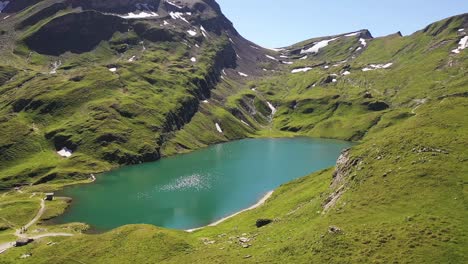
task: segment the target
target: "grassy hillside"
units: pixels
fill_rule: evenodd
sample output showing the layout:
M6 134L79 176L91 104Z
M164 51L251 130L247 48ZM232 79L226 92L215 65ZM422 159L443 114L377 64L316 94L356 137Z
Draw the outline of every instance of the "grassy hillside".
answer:
M277 69L265 68L266 74L240 78L238 70L231 68L226 75L218 58L232 55L228 36L221 34L209 42L175 37L177 41L134 41L136 32L117 33L91 51L80 54L67 53L59 57L40 55L18 42L13 52L3 51L9 59L0 69L0 130L4 136L0 138L0 183L5 189L20 184L33 184L20 189L0 193L0 243L13 239L14 230L29 221L39 209L38 196L71 183L84 183L89 174L128 164L154 160L160 157L194 150L214 143L248 137L281 136L309 136L350 140L361 142L342 155L336 167L321 171L281 186L263 206L230 219L217 226L189 233L143 225L125 226L103 234L80 234L88 227L84 224L55 225L47 220L63 212L68 200L46 203L47 213L31 230L74 233L70 238L44 238L25 247L11 249L1 255L0 263L130 263L465 263L468 243L466 189L468 178L468 121L466 117L468 106L468 55L465 49L458 54L451 52L468 30L468 15L462 15L435 23L410 36L393 35L374 39L367 38L365 47L358 36L340 36L316 54L298 55L296 51L310 48L317 39L303 42L270 55L287 57L293 65L271 60ZM65 146L75 151L71 159L60 158L55 152ZM38 30L39 24L16 33L22 39ZM273 223L261 228L255 226L256 219L273 219ZM46 73L54 62L58 62L57 74ZM273 116L268 103L274 105L278 110ZM222 125L224 133L216 131L215 123ZM295 69L306 68L305 72L291 73ZM19 260L25 253L32 253L31 257ZM201 45L194 55L194 44ZM196 65L189 59L197 56Z

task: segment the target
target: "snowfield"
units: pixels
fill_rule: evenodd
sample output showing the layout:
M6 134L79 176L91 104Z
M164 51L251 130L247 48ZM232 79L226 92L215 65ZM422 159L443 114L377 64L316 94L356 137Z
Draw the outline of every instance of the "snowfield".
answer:
M146 12L142 11L144 12L136 13L131 12L126 15L122 16L119 16L125 19L139 19L143 18L158 17L159 15L157 13L153 12Z
M462 50L466 49L468 46L468 36L463 37L459 42L459 45L457 49L452 50L453 53L459 54L461 51Z
M334 39L324 40L320 41L316 43L310 48L305 50L301 50L301 54L312 53L318 54L319 50L329 45L329 43L338 39L340 38L332 38Z

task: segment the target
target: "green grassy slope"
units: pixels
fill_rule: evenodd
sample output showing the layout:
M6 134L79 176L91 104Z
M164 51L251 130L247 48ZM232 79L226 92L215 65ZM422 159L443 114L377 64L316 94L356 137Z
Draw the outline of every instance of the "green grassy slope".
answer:
M466 259L468 206L466 202L468 122L466 111L468 107L467 50L457 54L451 53L463 35L458 29L468 27L468 16L462 15L436 23L406 38L396 35L370 40L360 54L350 52L360 44L358 38L350 37L328 46L315 55L286 66L274 76L252 80L247 84L226 78L218 83L207 103L200 103L195 115L183 126L168 122L173 129L152 131L151 125L159 126L164 123L163 113L178 111L180 102L197 98L185 84L204 76L209 69L209 64L193 70L188 65L185 45L167 46L160 44L151 47L138 64L116 61L114 57L87 69L89 75L75 84L64 81L78 74L72 68L68 75L37 77L24 83L38 88L34 92L22 93L12 89L32 76L25 73L16 73L15 80L0 87L2 94L12 94L0 102L5 121L0 124L8 136L2 139L0 146L9 146L4 154L0 169L9 184L60 171L64 175L49 183L23 188L27 194L58 188L77 170L92 173L90 168L104 170L116 165L101 158L107 154L135 156L142 149L151 152L145 143L157 136L164 138L160 154L167 155L193 150L213 143L246 137L281 135L301 135L361 141L344 156L336 168L321 171L281 186L263 206L230 219L217 226L189 233L143 225L125 226L103 234L44 239L22 248L15 248L3 254L0 263L16 263L22 254L32 252L32 257L20 261L27 263L130 263L464 263ZM21 197L21 206L9 206L18 200L17 195L10 192L1 198L1 212L8 216L17 214L26 218L37 208L25 197ZM53 152L54 135L61 135L72 142L81 142L76 157L62 161ZM39 106L11 114L12 99L28 98L41 101ZM54 112L59 98L80 98L86 94L92 99L84 101L76 100ZM0 234L7 241L17 224L11 224L10 216L0 221L7 229ZM120 144L94 145L95 136L110 135ZM264 218L273 219L273 223L261 228L255 227L255 220ZM361 71L370 65L392 63L391 67L369 71ZM305 73L291 73L292 68L321 65ZM110 48L105 44L88 56L106 55ZM50 212L50 217L64 209L64 204L57 204ZM273 103L279 110L272 118L267 102ZM206 58L213 58L217 47L207 48ZM110 65L118 66L118 74L111 74L106 68ZM215 122L223 126L224 134L216 132ZM28 176L32 163L38 172ZM248 238L248 242L242 243L239 238ZM88 88L103 87L95 92ZM219 46L227 42L220 39ZM58 244L47 245L50 240Z

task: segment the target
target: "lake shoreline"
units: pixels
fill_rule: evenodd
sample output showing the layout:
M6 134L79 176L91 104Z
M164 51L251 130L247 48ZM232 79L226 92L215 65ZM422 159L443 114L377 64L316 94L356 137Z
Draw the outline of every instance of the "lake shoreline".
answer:
M186 232L191 233L203 229L207 227L211 227L216 226L227 220L232 218L240 214L257 208L261 206L273 195L274 191L268 191L257 203L250 207L234 213L208 225L197 228L189 229L185 230Z

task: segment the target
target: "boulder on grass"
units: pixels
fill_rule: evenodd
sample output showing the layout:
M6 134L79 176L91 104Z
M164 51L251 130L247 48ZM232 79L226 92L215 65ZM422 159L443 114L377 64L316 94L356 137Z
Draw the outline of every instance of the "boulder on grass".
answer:
M267 225L273 222L273 220L267 219L258 219L256 222L256 227L259 228Z

